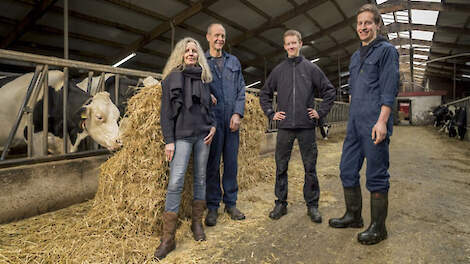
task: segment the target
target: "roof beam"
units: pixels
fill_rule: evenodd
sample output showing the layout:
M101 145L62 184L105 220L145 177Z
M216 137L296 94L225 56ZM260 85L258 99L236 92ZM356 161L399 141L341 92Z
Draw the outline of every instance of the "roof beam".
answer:
M297 16L304 13L309 10L322 4L329 0L310 0L306 2L266 22L260 26L254 29L246 31L242 34L232 39L231 44L234 46L238 45L244 41L261 33L272 28L280 27L280 25Z
M109 47L120 49L126 48L128 46L125 44L113 41L107 39L103 39L86 35L81 34L72 32L69 32L69 38L77 39ZM43 33L51 34L53 35L62 36L63 32L62 29L52 27L43 25L33 25L31 29L36 32ZM166 58L170 55L168 54L157 51L144 48L141 48L137 51L144 53L149 54L163 58ZM0 16L0 22L8 24L16 24L15 20L6 17Z
M441 32L455 34L465 34L470 35L470 29L444 26L438 26L419 24L411 24L396 22L390 24L386 26L385 27L388 33L396 33L409 30L409 29L411 25L411 30L416 30L432 32Z
M33 9L18 23L16 25L8 34L6 38L4 38L0 44L0 48L5 49L14 42L18 40L22 35L44 15L49 8L57 2L57 0L42 0L37 3Z
M153 40L159 36L171 30L171 24L163 22L149 32L144 36L135 41L120 52L108 60L110 62L115 61L124 57L133 52L138 50L148 44ZM187 19L195 15L201 11L208 6L216 2L218 0L201 0L196 3L180 12L171 18L170 19L174 25L178 25L182 23Z
M423 45L431 47L439 47L452 49L469 50L470 50L470 45L465 45L445 42L431 41L414 39L412 41L414 45ZM404 45L409 44L409 40L407 39L403 39L403 38L399 40L398 39L394 39L390 41L393 45ZM418 48L420 47L415 47Z
M466 13L470 13L470 5L466 4L440 3L432 2L411 2L410 8L413 9L435 11L460 12ZM388 1L378 5L378 8L381 13L387 13L406 10L409 8L407 0L396 0L394 1Z
M239 0L239 1L250 9L254 11L268 20L268 21L272 19L269 15L257 7L247 0Z

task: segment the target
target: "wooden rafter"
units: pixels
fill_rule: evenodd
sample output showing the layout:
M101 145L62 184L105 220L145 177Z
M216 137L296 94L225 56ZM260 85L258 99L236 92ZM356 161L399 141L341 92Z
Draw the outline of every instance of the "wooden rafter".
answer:
M425 10L434 11L460 12L466 13L470 13L470 5L466 4L459 4L428 2L411 2L410 8L413 9ZM407 0L398 0L393 1L391 0L378 5L379 10L382 14L387 13L406 10L409 8Z
M22 35L44 15L48 8L55 4L58 0L42 0L37 3L34 7L8 34L7 37L2 40L0 44L0 48L5 49L14 42L18 40Z
M270 16L262 10L257 7L247 0L239 0L240 2L249 8L265 18L268 21L272 19L271 16Z
M444 26L422 25L424 24L413 24L401 23L397 22L399 23L392 23L386 26L385 27L388 33L396 33L409 30L411 26L411 30L416 30L432 32L440 32L454 34L461 34L470 35L470 29L464 28L452 27Z
M465 45L452 43L435 41L431 41L414 39L412 40L414 45L422 45L431 47L439 47L451 49L468 50L470 50L470 45ZM394 39L390 41L393 45L397 45L401 44L404 45L409 44L409 40L403 38L399 40L398 39Z
M235 46L250 38L258 35L263 32L272 28L278 27L282 24L295 17L306 12L307 11L329 0L309 0L303 4L296 7L264 23L260 26L254 29L250 30L245 30L243 34L239 36L234 37L230 43Z
M146 45L159 36L171 30L171 26L170 23L164 23L166 22L160 24L144 36L135 41L109 60L107 62L112 62L122 58L133 52L138 50ZM182 23L189 18L195 15L208 6L210 6L218 0L201 0L196 3L180 12L171 18L170 19L174 25L178 25Z

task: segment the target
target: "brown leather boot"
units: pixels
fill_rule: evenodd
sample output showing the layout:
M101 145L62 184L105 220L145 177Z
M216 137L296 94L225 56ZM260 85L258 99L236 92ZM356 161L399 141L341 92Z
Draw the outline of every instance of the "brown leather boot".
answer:
M159 260L165 258L167 254L174 250L176 246L175 240L175 236L177 223L177 214L174 212L165 212L163 215L163 234L161 238L161 242L159 246L154 253L154 257Z
M202 223L202 219L203 215L206 205L206 201L204 200L195 200L193 201L192 210L192 222L191 229L193 233L193 236L196 241L205 241L206 239Z

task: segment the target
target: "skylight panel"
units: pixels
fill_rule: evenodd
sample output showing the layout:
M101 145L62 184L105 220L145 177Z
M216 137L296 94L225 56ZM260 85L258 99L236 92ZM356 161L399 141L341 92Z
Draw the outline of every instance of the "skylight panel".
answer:
M389 33L388 36L390 40L397 38L398 34L397 36L397 33Z
M423 51L428 52L430 51L430 48L428 47L416 47L415 50Z
M426 55L414 54L415 59L416 58L423 59L427 60L428 58L428 56Z
M440 0L412 0L412 2L436 2L440 3L442 1Z
M382 14L382 19L384 23L384 25L387 25L392 23L395 22L393 15L393 13L385 13L387 14Z
M381 4L389 0L377 0L376 2L377 4Z
M432 41L434 33L434 32L423 31L417 30L412 30L412 33L413 39L418 39L423 40Z
M411 12L412 23L415 24L435 25L436 25L437 20L439 12L440 11L436 11L420 10L412 9Z

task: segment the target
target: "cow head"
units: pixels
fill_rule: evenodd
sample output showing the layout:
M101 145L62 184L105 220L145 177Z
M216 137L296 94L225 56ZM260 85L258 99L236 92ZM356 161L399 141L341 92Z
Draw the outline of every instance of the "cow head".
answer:
M101 92L92 97L91 102L85 105L81 115L83 127L89 135L94 141L110 150L116 150L122 145L119 139L119 133L118 120L120 116L119 110L112 102L108 92Z

